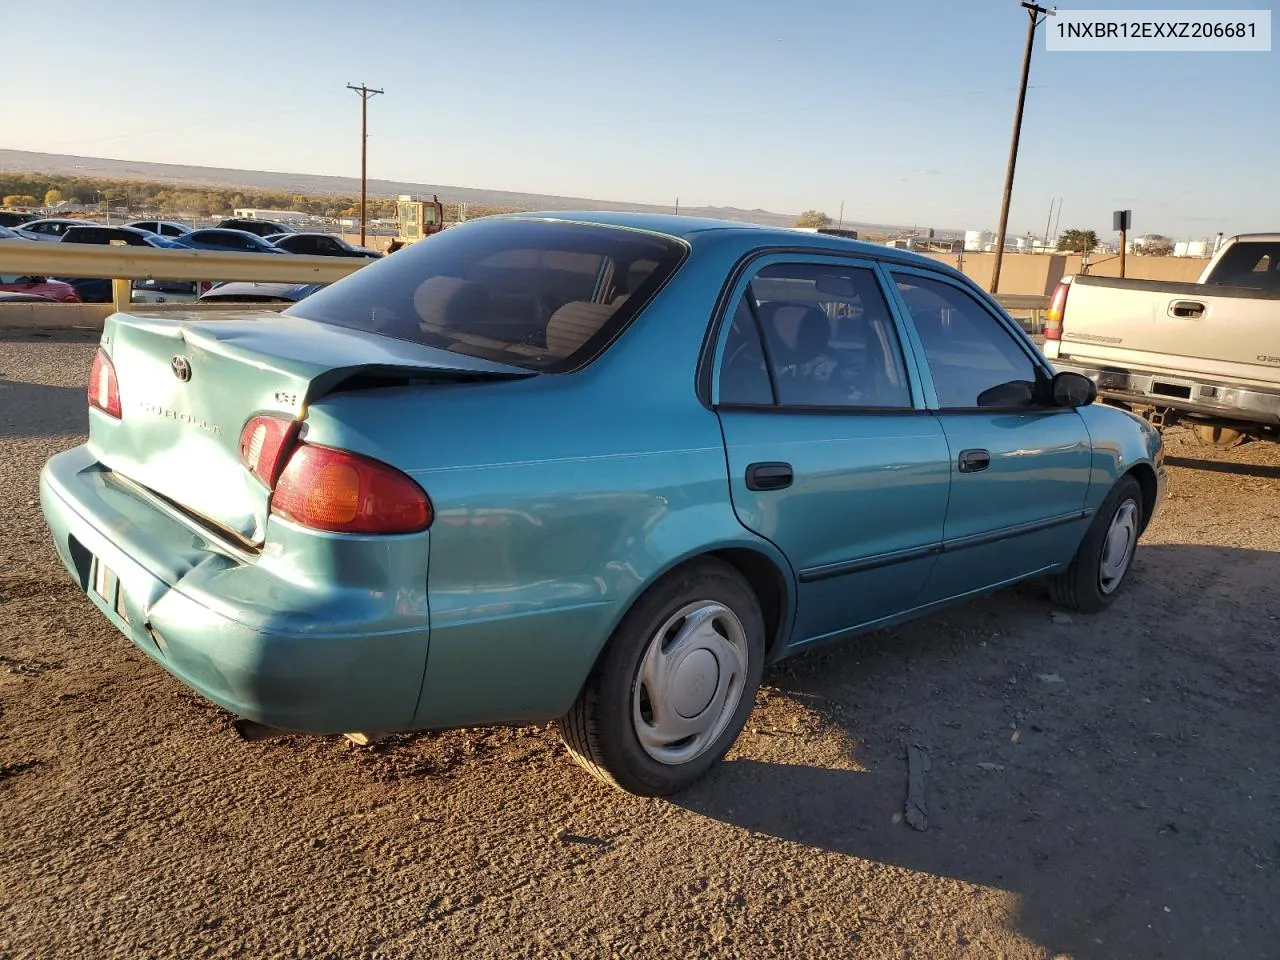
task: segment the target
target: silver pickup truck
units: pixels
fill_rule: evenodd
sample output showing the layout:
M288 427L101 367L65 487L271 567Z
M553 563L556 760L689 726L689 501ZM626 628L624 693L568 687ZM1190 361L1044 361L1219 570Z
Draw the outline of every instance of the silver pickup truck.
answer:
M1045 355L1057 369L1078 372L1094 380L1104 401L1133 410L1161 426L1183 419L1204 442L1228 448L1249 437L1280 440L1280 234L1237 235L1226 241L1195 284L1082 276L1066 277L1056 290L1046 314Z

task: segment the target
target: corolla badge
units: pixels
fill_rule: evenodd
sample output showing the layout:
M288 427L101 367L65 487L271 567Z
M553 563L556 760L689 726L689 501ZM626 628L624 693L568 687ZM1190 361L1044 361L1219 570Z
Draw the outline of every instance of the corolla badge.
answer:
M192 373L190 363L186 357L179 355L172 356L170 367L175 377L181 381L186 382L191 379Z
M148 401L142 401L138 405L143 412L165 419L196 427L206 432L216 435L221 435L221 430L219 426L205 419L181 410L165 407L159 404Z

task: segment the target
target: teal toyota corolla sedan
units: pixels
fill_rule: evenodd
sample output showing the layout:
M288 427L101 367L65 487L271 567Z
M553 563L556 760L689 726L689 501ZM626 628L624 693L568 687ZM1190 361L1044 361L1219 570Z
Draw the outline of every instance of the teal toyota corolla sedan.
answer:
M994 300L959 273L924 257L835 237L682 217L560 212L483 218L406 248L278 313L108 318L91 374L89 442L51 458L41 474L41 502L59 555L84 591L116 628L183 683L243 718L292 731L369 733L555 721L572 752L597 777L636 794L664 795L692 783L727 751L750 713L764 665L798 651L884 626L1029 578L1047 578L1056 603L1099 612L1117 596L1166 482L1160 434L1130 414L1097 404L1090 380L1054 370Z

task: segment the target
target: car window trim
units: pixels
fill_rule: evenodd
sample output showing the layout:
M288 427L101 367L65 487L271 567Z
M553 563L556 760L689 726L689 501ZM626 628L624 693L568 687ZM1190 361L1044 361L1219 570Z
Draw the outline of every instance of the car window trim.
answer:
M743 298L752 321L752 325L760 344L761 350L765 363L765 371L770 390L771 402L767 407L771 409L782 407L776 372L771 347L764 331L763 323L760 317L755 295L752 291L753 276L744 287ZM719 393L719 372L723 363L723 354L716 365L715 390ZM758 404L747 404L747 406L763 406ZM732 330L732 320L728 327Z
M879 258L860 252L853 255L839 251L799 247L769 247L750 251L733 266L717 299L696 370L695 388L700 402L709 410L740 409L805 414L809 413L854 415L895 413L900 415L931 412L926 404L925 387L915 355L916 343L907 339L906 332L892 295L897 291L888 289ZM774 403L769 406L758 404L728 404L719 402L719 372L736 304L762 269L778 264L846 267L869 269L878 284L893 325L906 374L910 405L902 407L882 407L785 405L781 403L770 358L768 365ZM753 303L748 302L768 359L769 347Z
M995 320L998 327L1006 333L1030 362L1034 370L1045 380L1051 380L1055 373L1020 325L1005 313L992 296L965 276L962 281L942 272L919 267L893 265L885 270L894 302L902 317L909 325L913 344L921 359L921 375L927 377L931 404L931 412L938 414L1009 413L1042 413L1061 412L1069 409L1038 403L1022 406L990 406L944 407L939 401L924 345L915 326L909 307L897 286L895 274L913 275L942 283L970 296L979 307Z
M882 284L890 297L890 305L910 368L918 371L918 362L914 354L918 344L904 336L908 331L914 337L914 328L903 327L901 315L896 312L895 290L886 285L883 272L887 265L903 264L910 266L912 262L895 255L893 250L877 251L873 255L860 250L855 253L831 248L784 244L773 244L751 249L742 254L729 270L713 305L711 316L704 334L694 374L694 390L699 402L705 409L713 411L712 390L726 325L727 310L737 303L733 296L743 275L758 259L784 256L828 258L836 263L871 262L881 274ZM932 391L932 382L921 378L917 382L922 391ZM914 405L912 409L928 409Z

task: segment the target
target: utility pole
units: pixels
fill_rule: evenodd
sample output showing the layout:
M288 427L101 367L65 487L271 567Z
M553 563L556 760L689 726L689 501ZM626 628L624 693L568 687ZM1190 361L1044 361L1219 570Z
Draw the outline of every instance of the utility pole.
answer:
M1049 213L1046 224L1046 230L1043 243L1044 247L1048 249L1050 238L1050 232L1052 223L1055 199L1051 198Z
M1056 12L1028 0L1022 0L1020 5L1028 12L1028 27L1017 103L1005 180L990 291L994 295L998 290L1018 148L1036 27L1048 16Z
M363 84L356 86L350 83L346 86L360 95L362 101L361 148L361 182L360 205L360 245L364 246L366 242L367 167L367 107L368 101L372 96L384 93L382 89L372 89Z
M843 223L843 219L844 201L842 200L840 205L840 209L838 223L838 229L842 229Z

